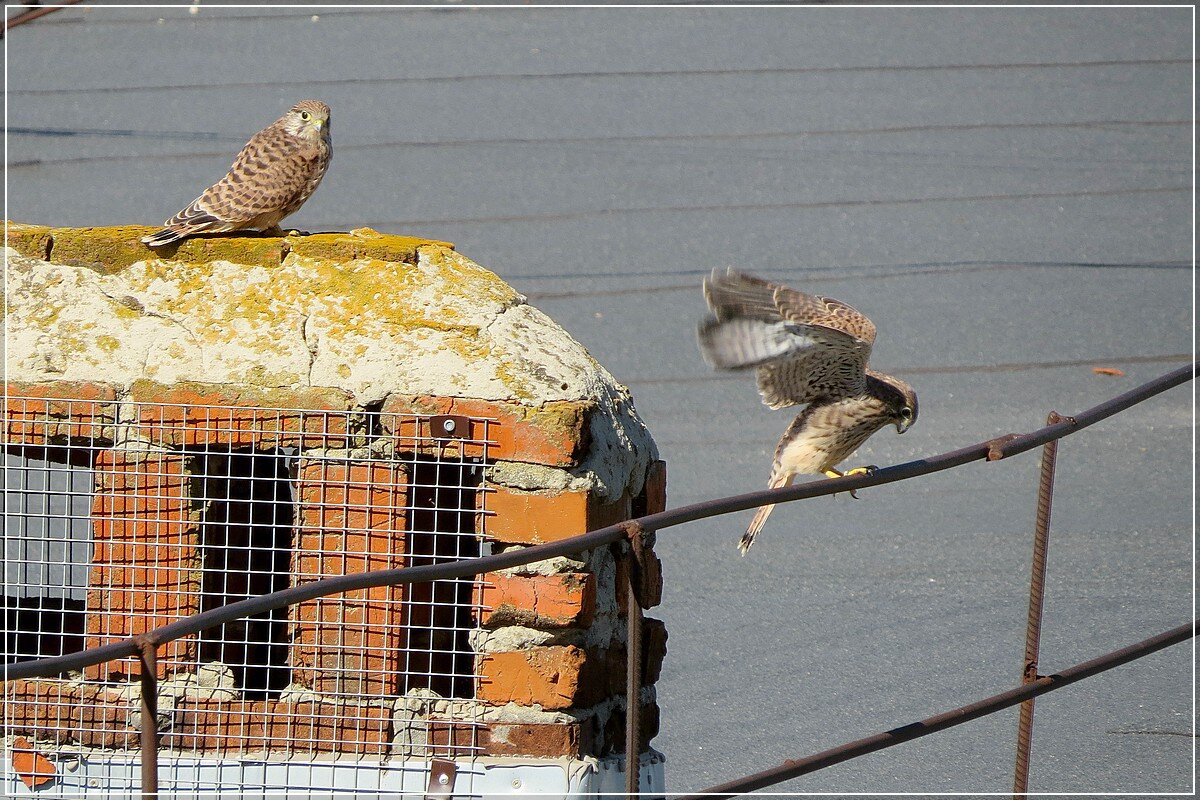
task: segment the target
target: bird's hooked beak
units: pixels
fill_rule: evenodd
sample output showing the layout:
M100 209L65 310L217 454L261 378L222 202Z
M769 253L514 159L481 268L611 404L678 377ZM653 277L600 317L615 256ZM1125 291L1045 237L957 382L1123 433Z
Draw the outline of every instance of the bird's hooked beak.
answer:
M896 421L895 426L898 434L903 434L907 431L911 424L911 420L905 420L901 419Z

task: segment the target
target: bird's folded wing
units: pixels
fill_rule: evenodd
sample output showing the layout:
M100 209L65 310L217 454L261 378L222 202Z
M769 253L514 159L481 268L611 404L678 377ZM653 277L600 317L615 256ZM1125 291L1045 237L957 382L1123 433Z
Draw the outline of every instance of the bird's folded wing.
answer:
M241 151L227 175L207 190L193 205L197 205L212 216L236 224L245 224L263 214L284 208L305 189L310 177L311 169L298 148L272 130L273 126L256 134Z

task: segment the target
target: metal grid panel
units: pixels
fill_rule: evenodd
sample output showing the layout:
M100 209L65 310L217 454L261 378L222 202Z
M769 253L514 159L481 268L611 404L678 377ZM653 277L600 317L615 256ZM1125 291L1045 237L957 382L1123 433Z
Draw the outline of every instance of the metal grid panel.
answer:
M5 662L57 655L103 644L241 599L333 575L454 560L481 555L482 467L487 458L489 420L470 419L465 438L436 438L430 417L395 414L121 403L119 422L94 400L9 399L5 422ZM481 615L479 579L459 579L409 587L384 587L321 598L166 644L158 650L159 710L163 787L186 791L243 789L273 763L283 762L287 793L355 789L361 792L396 784L382 765L394 759L471 758L479 749L474 655L469 638ZM138 784L124 753L137 747L140 663L133 658L114 661L59 680L18 681L6 685L5 732L27 738L41 752L86 776L91 789L130 793ZM59 791L70 797L72 781L63 779Z

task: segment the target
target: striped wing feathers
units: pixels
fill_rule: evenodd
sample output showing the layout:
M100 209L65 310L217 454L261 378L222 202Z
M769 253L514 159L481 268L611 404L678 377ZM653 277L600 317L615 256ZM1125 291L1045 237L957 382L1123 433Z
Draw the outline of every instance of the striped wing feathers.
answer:
M306 158L300 143L284 131L281 126L273 125L254 135L238 155L228 173L205 192L195 203L215 217L238 226L245 226L265 214L282 211L300 199L306 199L305 190L312 172L312 158Z
M743 273L714 271L704 284L705 297L714 315L700 325L699 336L700 349L708 362L719 369L757 369L757 383L764 402L773 408L810 402L818 398L836 398L861 393L865 387L865 368L876 332L870 320L849 305L833 299L803 293Z

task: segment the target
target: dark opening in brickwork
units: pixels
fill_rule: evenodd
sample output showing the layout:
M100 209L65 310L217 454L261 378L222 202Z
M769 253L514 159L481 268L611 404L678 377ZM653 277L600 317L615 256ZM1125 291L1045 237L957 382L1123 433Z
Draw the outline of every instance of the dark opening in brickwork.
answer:
M292 460L279 451L242 450L230 453L211 453L193 457L189 466L193 487L193 501L201 505L199 532L202 574L200 611L204 611L249 597L281 590L289 585L294 502L290 469ZM285 608L243 620L234 621L201 634L198 653L200 662L219 662L233 670L236 685L249 697L263 696L286 687L290 681L288 662L288 613Z
M444 697L471 698L475 697L474 656L467 634L476 626L472 581L466 579L418 584L411 587L404 620L410 641L403 670L410 676L408 688L429 688ZM478 557L482 554L480 541L475 535L475 495L482 480L482 467L473 464L448 463L422 457L413 462L411 529L409 540L409 565L416 566Z

